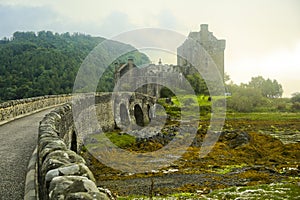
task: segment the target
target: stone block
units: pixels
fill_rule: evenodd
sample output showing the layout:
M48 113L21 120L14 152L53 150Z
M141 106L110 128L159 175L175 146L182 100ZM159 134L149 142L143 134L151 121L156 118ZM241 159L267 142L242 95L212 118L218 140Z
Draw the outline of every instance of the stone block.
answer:
M106 195L99 192L94 182L84 177L72 176L60 176L53 178L53 179L50 184L49 191L49 199L51 200L64 199L86 199L83 197L87 197L87 199L109 199Z
M75 152L68 149L66 150L57 150L50 153L49 153L47 157L54 158L52 157L63 158L67 159L72 163L81 163L85 164L86 162L82 157L75 153Z

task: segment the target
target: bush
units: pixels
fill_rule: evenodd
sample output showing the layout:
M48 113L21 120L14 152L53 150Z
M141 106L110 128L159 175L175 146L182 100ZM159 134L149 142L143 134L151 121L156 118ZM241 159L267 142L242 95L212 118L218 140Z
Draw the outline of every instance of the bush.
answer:
M294 103L299 102L300 102L300 93L298 92L293 94L292 95L291 101Z
M249 112L253 111L259 106L265 103L265 101L260 91L256 89L252 88L240 88L232 94L232 97L228 99L228 108L230 108L236 111L241 112Z
M292 111L296 111L294 112L300 111L300 102L296 102L292 104Z
M283 112L283 111L287 111L287 107L286 104L281 104L277 105L277 110Z

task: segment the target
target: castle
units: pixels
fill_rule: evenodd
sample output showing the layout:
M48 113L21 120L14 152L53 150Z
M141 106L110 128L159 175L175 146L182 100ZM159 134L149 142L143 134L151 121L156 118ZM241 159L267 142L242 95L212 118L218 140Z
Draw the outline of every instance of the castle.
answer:
M186 67L190 65L190 62L194 62L199 57L204 60L195 63L199 63L205 67L208 65L209 59L204 55L199 55L195 55L195 50L199 44L206 52L210 57L217 67L222 77L224 77L224 53L226 41L222 39L218 40L213 34L212 32L208 31L208 24L200 24L200 32L190 32L188 36L187 40L185 40L183 44L177 48L177 55L182 55L177 57L177 65L180 66ZM185 59L188 58L189 62Z
M134 64L133 58L129 58L127 63L119 65L116 62L115 67L115 83L121 80L122 84L119 85L119 91L134 91L143 93L152 96L159 97L161 88L165 84L163 80L167 77L169 83L176 87L180 85L183 76L196 72L190 69L194 67L192 63L198 63L205 73L209 71L212 63L216 66L222 78L224 79L224 60L225 40L219 40L214 36L212 32L208 31L208 24L200 24L200 32L190 32L187 39L177 49L177 65L164 65L160 59L158 65L151 64L147 67L139 68ZM156 83L158 79L160 83Z

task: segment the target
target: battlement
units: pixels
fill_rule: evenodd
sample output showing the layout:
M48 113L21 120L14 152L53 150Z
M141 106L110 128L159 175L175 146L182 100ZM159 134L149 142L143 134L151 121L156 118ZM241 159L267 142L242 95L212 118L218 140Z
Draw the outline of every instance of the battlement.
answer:
M200 27L200 31L207 31L208 33L208 24L201 24Z

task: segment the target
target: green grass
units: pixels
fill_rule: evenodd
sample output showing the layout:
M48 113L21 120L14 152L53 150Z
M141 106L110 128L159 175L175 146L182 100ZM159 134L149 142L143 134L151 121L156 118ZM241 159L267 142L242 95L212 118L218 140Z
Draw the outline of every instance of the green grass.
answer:
M172 101L175 105L180 107L184 105L187 106L199 106L197 105L204 106L211 106L211 101L208 101L209 96L197 95L199 96L193 95L183 95L185 96L180 96L172 97ZM212 96L212 101L217 101L217 100L225 98L221 96L214 96L213 98Z
M216 199L234 199L239 198L248 199L259 200L270 199L274 200L289 199L300 199L300 188L298 185L289 183L287 184L280 183L280 184L261 185L244 187L233 187L221 190L218 190L214 191L208 195L207 194L207 198Z
M88 142L84 145L86 145L86 148L101 147L102 147L103 141L103 139L107 139L107 138L115 145L121 148L125 148L130 147L134 145L136 140L135 137L130 135L121 133L117 131L115 132L109 132L105 133L106 138L105 136L104 138L101 134L93 134L89 135L90 139L89 140L93 139L98 141L96 144L95 142L91 143Z
M226 119L235 120L233 119L245 120L258 121L262 120L267 121L267 120L272 121L278 121L295 120L299 120L300 116L300 113L286 113L274 112L256 113L241 113L237 112L233 113L231 112L227 112L226 117Z
M110 132L112 133L106 133L106 135L110 140L113 143L117 146L121 148L129 147L135 144L135 140L136 141L135 137L127 134L122 134L114 132Z
M211 171L216 173L219 174L226 174L233 171L233 170L238 168L242 168L248 165L244 164L240 164L238 165L225 165L221 167L216 169L212 169Z
M166 197L153 197L153 199L158 200L162 200L164 199L169 200L182 199L215 200L222 199L231 200L238 199L261 200L280 200L284 199L289 200L295 200L300 199L300 186L290 183L280 183L276 184L272 184L266 185L268 184L261 185L241 187L232 187L220 190L216 190L206 195L203 195L195 193L178 193L170 195ZM138 199L140 200L145 199L149 199L149 197L141 196L129 196L127 197L120 197L116 199L121 200L127 200Z
M159 99L158 103L163 106L168 114L174 119L179 119L181 115L188 116L196 114L194 113L200 111L201 120L210 120L211 106L213 102L217 102L225 97L220 97L216 96L212 97L212 102L208 101L208 96L204 96L200 95L199 96L191 95L186 95L184 96L178 96L172 97L172 101L174 104L172 105L165 103L165 99ZM236 112L227 109L226 114L226 119L231 120L239 119L240 120L246 120L257 121L261 120L266 121L277 121L294 120L298 120L300 117L300 112L279 112L278 110L270 109L266 108L264 112L252 112L246 113ZM270 102L275 102L276 105L287 101L280 99L269 99Z
M162 197L156 196L158 197L152 197L153 200L169 200L186 199L199 199L198 195L193 193L175 193L177 194L173 194L167 197ZM149 200L150 198L145 196L141 196L135 195L134 196L120 197L117 198L117 200Z
M210 114L211 110L211 106L212 102L208 101L208 96L206 96L184 95L186 96L178 96L172 97L172 101L173 103L172 105L165 103L165 99L159 99L158 102L160 105L164 106L165 110L166 110L167 114L171 116L171 118L179 119L181 115L188 116L193 116L196 114L194 113L199 114L199 110L201 116L206 116ZM215 101L223 97L213 97L213 101Z

